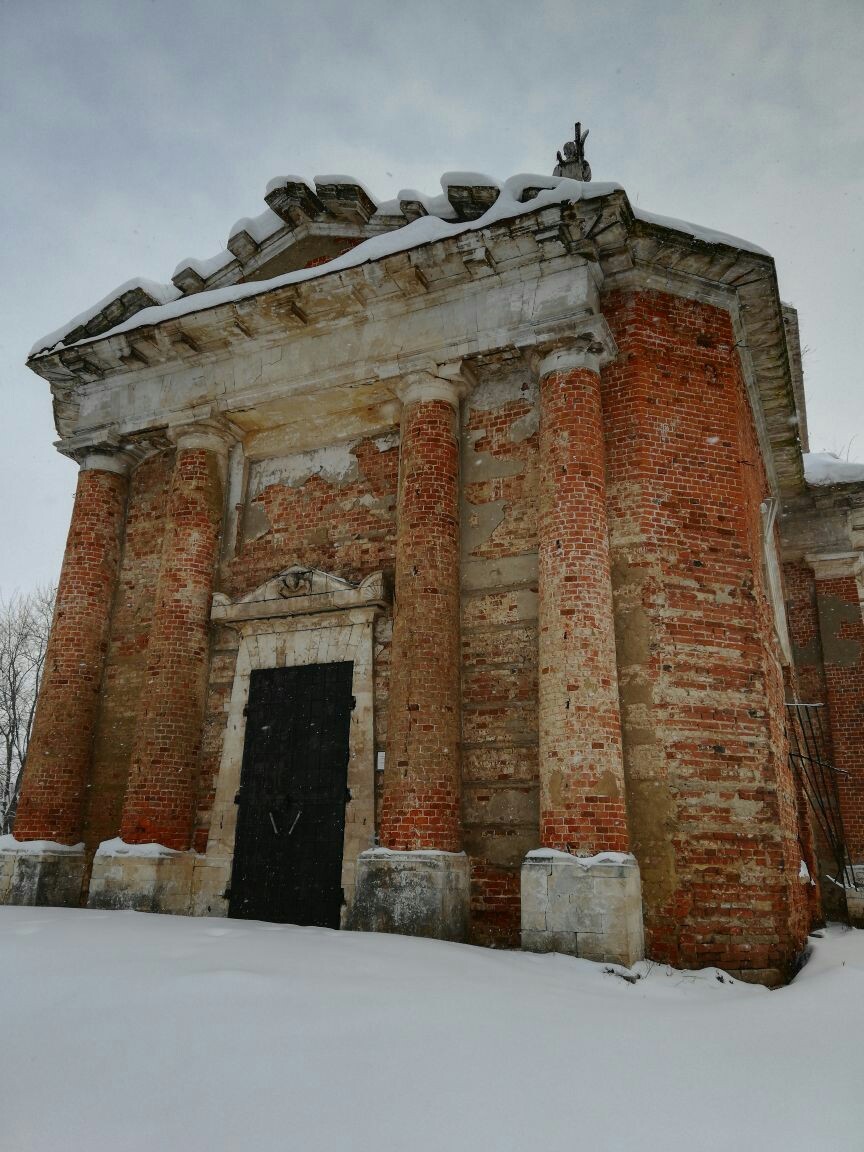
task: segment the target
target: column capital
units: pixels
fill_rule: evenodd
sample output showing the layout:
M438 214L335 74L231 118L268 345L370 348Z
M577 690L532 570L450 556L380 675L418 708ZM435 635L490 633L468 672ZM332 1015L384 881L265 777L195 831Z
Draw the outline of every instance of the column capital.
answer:
M575 324L555 332L546 338L541 337L531 356L534 369L539 377L555 372L564 372L582 369L598 372L602 366L616 358L618 350L606 320L602 315L596 314L582 319Z
M152 446L142 443L128 444L117 441L117 443L100 443L82 447L69 454L78 462L80 471L103 471L127 477L140 461L152 452Z
M860 578L864 572L864 554L858 551L844 551L815 554L806 554L804 558L806 562L813 570L817 581L849 577Z
M76 434L56 442L55 446L61 454L75 461L79 466L80 471L103 471L119 475L129 475L142 460L157 450L157 445L151 440L136 437L133 441L124 440L119 433L105 429L100 436L91 432Z
M167 436L178 450L188 450L201 449L215 454L221 459L227 459L231 448L238 438L234 431L226 424L216 420L204 420L198 422L182 425L168 429Z
M461 401L469 390L468 382L460 378L447 379L426 371L418 371L405 374L395 386L396 393L403 405L441 400L449 404L458 411Z
M80 471L102 471L128 477L134 462L130 454L122 451L111 452L103 451L94 451L80 454L77 458Z

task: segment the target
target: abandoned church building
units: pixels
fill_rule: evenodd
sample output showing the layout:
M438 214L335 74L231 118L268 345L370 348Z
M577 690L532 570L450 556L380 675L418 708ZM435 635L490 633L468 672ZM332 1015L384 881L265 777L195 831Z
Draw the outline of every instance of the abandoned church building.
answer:
M168 286L135 279L35 346L28 364L52 389L60 450L80 467L57 604L14 833L0 844L0 900L260 919L422 935L630 963L643 955L683 967L718 965L746 979L777 983L788 976L823 905L857 914L856 863L864 875L864 629L859 585L864 547L864 474L830 468L810 481L796 311L781 301L772 256L743 240L637 210L619 184L591 182L579 128L552 176L447 173L436 197L409 190L382 204L349 176L273 179L262 215L238 221L218 256L181 261Z

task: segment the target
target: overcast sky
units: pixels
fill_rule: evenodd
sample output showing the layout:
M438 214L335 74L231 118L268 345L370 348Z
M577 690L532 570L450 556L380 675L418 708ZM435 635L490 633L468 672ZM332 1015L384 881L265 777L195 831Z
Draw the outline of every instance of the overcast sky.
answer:
M265 182L276 174L350 173L386 199L405 186L436 193L441 172L464 168L503 177L522 171L550 172L577 116L591 131L586 150L596 179L620 181L639 206L744 236L773 252L783 294L800 312L812 447L864 457L864 384L860 348L864 314L864 0L602 0L362 0L0 0L0 400L0 593L57 578L76 479L76 466L55 453L49 386L23 367L29 345L135 274L167 282L179 258L211 255L223 248L234 219L262 211Z

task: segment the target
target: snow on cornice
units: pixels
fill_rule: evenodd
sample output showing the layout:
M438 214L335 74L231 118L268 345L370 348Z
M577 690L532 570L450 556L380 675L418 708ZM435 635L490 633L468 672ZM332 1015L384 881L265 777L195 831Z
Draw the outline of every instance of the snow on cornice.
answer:
M439 240L484 228L496 223L535 211L545 206L601 197L623 189L616 183L584 183L570 179L524 174L512 177L500 184L500 194L489 210L475 220L458 222L446 221L435 215L423 216L399 228L368 239L341 256L321 265L297 270L267 280L236 284L183 297L173 286L159 286L166 292L166 302L160 306L146 308L114 327L96 336L77 341L75 346L206 310L266 293L274 289L315 279L328 274L371 262ZM80 320L36 342L30 352L30 357L49 354L70 330L78 326ZM518 198L526 188L535 188L546 184L536 197L524 203ZM96 315L101 309L97 306L87 312L88 316ZM102 307L116 297L114 293L106 297Z
M769 252L758 246L733 235L674 218L652 213L634 206L633 211L635 218L644 222L687 234L698 240L713 244L724 244L734 248L764 256L770 256Z
M208 258L200 258L188 257L178 262L172 274L172 279L185 269L190 268L200 276L203 281L234 262L236 258L230 250L224 249L212 257Z
M805 481L812 487L824 487L842 484L855 484L864 483L864 464L843 460L832 453L804 453L803 457Z
M262 243L284 227L284 221L274 212L269 207L255 217L244 217L237 220L229 231L229 242L235 236L244 231L257 243Z
M363 185L359 185L377 207L376 216L398 215L406 203L418 203L426 214L388 232L370 237L339 257L317 266L292 271L268 280L234 284L184 295L174 286L138 279L127 282L70 322L34 343L28 357L49 355L75 331L99 315L130 289L142 289L156 304L140 309L102 332L82 337L64 346L71 347L206 310L367 263L446 238L473 231L552 205L599 198L624 189L615 182L585 182L542 174L520 174L500 182L485 174L468 172L446 172L441 179L442 193L430 197L411 189L402 190L395 199L379 204ZM765 250L734 236L634 208L636 219L680 232L706 243L721 244L767 256ZM476 219L459 220L447 192L458 187L473 189L498 189L497 199ZM244 230L258 243L275 234L285 223L269 208L256 217L240 219L231 230L229 241ZM181 261L174 274L189 266L205 280L236 259L228 248L207 259ZM354 178L346 176L317 176L314 184L321 186L329 182L359 184ZM279 177L269 182L268 192L290 180L300 182L300 177Z
M94 304L54 331L47 334L35 342L29 353L29 358L41 352L50 352L63 342L65 337L79 327L83 327L111 305L130 293L142 292L159 304L167 304L181 297L181 292L172 284L165 284L141 278L133 278L123 283Z

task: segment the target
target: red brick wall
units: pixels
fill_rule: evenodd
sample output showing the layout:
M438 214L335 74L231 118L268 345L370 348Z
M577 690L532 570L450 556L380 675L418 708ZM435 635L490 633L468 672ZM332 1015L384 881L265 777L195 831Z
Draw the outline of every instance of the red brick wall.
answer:
M648 955L684 965L714 963L736 970L785 969L802 944L806 930L806 901L797 877L799 857L794 795L784 740L782 675L762 569L760 501L767 492L729 316L721 309L656 293L614 293L603 304L620 351L617 361L604 370L610 533L616 603L618 662L632 838L642 873Z
M94 851L102 841L119 836L122 808L147 664L147 650L163 542L167 491L174 455L166 452L143 461L131 476L127 513L125 539L106 662L102 698L94 745L91 779L85 818L84 838L88 851Z
M826 705L827 697L818 616L815 575L809 565L799 562L783 564L783 581L793 662L787 670L787 700L804 703ZM822 878L826 873L833 876L838 867L807 797L800 773L797 784L797 804L805 859L814 881L807 892L812 919L817 922L823 918L823 898L826 900L824 914L833 919L846 917L845 900L837 901L838 892L833 885L824 885ZM824 754L833 763L833 754L828 709L824 707L821 713L821 730Z
M537 750L537 486L538 480L537 387L526 371L479 383L466 400L462 439L462 595L461 599L463 824L466 850L471 858L471 938L474 943L518 947L520 935L520 872L525 853L539 845Z
M18 840L47 839L69 844L78 842L82 831L83 806L90 769L94 731L99 704L111 611L119 569L128 481L125 477L106 471L86 470L79 472L77 490L57 594L55 612L15 827Z
M864 767L861 762L864 745L864 628L857 579L852 575L818 580L816 586L831 737L836 767L843 772L838 781L843 819L849 853L854 863L864 861Z
M815 577L812 568L803 562L783 564L783 578L793 662L791 673L794 689L800 702L826 704L827 697L820 636ZM830 732L826 724L825 731L830 740Z
M266 485L243 510L240 542L236 556L228 565L223 590L234 598L253 590L281 570L294 564L318 568L356 583L377 570L393 571L395 551L395 507L399 460L398 445L384 446L368 438L352 446L350 452L356 460L355 474L345 480L325 479L315 473L296 486L280 482Z
M460 802L459 609L459 464L458 415L445 400L407 402L402 414L392 661L394 674L391 684L387 760L384 776L379 835L382 845L397 850L435 849L458 852L462 846Z

